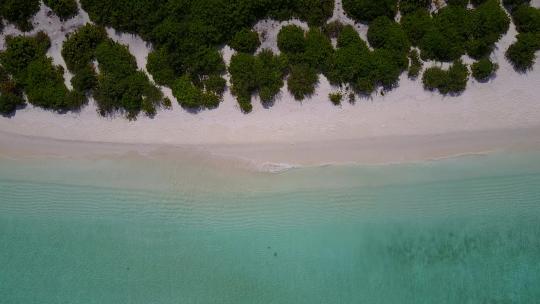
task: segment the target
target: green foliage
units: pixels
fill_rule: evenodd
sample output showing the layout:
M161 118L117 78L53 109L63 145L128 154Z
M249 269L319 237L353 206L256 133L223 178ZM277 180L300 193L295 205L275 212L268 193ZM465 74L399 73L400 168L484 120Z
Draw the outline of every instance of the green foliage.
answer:
M526 33L540 32L540 9L524 5L520 5L512 14L513 20L516 26L516 28L519 32Z
M162 107L163 95L155 86L151 84L148 78L144 72L138 70L135 59L128 49L128 48L109 39L99 44L95 50L95 56L99 64L100 74L98 77L98 84L94 94L98 108L99 113L103 116L109 116L113 115L117 112L125 113L126 117L131 120L136 119L141 110L149 116L154 116L156 107Z
M433 22L429 12L422 10L418 10L414 12L406 15L401 18L401 24L408 37L413 46L418 46L422 39L428 31L433 30Z
M258 20L268 17L283 20L295 17L305 21L311 26L322 26L333 13L334 0L211 0L199 1L177 0L81 0L81 5L89 14L91 20L100 25L110 26L121 31L136 33L153 44L155 50L149 57L147 68L157 83L162 85L173 86L177 78L187 75L200 90L204 87L204 80L216 75L220 75L226 70L218 50L221 45L228 43L239 51L252 53L259 44L254 32L248 31ZM209 99L215 99L212 95Z
M236 96L241 107L244 112L251 112L251 95L257 91L260 98L263 103L270 103L283 85L283 78L285 74L287 63L283 57L274 55L270 50L264 50L256 56L244 53L235 54L232 58L229 68L229 72L231 75L232 89L232 93Z
M329 96L330 101L336 106L342 105L341 104L343 98L343 95L341 93L337 92L333 93L330 93Z
M226 80L222 77L218 75L210 75L208 78L203 81L203 84L206 91L212 92L216 94L218 96L222 96L225 90L226 84Z
M442 95L451 94L458 94L465 90L469 74L467 67L461 60L456 60L448 70L444 70L438 67L432 67L425 70L422 80L425 88L429 90L433 90L437 89Z
M7 116L13 115L18 108L23 107L26 103L23 97L23 93L22 91L13 80L11 80L9 76L5 70L0 65L0 115Z
M30 19L39 11L40 1L38 0L2 0L0 3L0 16L9 22L14 23L20 30L25 31L29 31L33 29L33 25L31 24Z
M410 44L407 36L399 24L385 16L377 18L370 24L367 35L368 40L373 48L382 48L399 52L406 52L410 49Z
M468 11L463 7L455 5L449 5L439 10L433 17L433 26L429 28L419 43L422 58L429 59L434 59L442 61L451 61L457 59L465 53L465 43L468 37L467 27L468 19Z
M152 118L156 114L156 108L167 107L161 91L152 84L144 72L138 70L134 56L129 52L128 48L109 39L104 29L100 27L88 24L69 35L63 46L62 53L69 70L75 74L72 81L75 90L80 94L93 95L96 101L99 113L103 116L112 116L118 112L124 113L129 120L136 119L141 111ZM99 75L96 74L93 64L94 59L99 64Z
M511 45L505 53L506 57L511 63L516 70L520 72L525 72L533 68L535 61L535 52L540 50L540 33L522 33L518 34L516 42Z
M73 77L71 81L74 89L78 92L85 94L90 94L93 89L97 87L98 82L97 75L92 65L88 64L85 68L79 69Z
M396 85L401 73L408 65L407 54L399 50L389 49L386 48L386 38L379 37L379 32L372 36L373 40L377 46L383 46L374 51L370 51L366 44L352 27L345 27L338 38L338 48L329 59L327 69L324 74L332 84L349 84L358 91L364 94L370 94L375 90L377 86L382 86L389 89Z
M95 59L95 50L98 45L107 39L107 34L104 28L89 24L86 24L75 32L68 35L68 39L64 42L61 53L66 63L68 70L76 74L78 70L85 69L91 61Z
M169 54L167 50L163 48L156 50L152 51L148 56L147 67L148 72L152 75L155 82L160 85L165 85L171 87L175 81L176 73L172 66L171 60Z
M333 54L334 50L330 40L322 31L317 28L311 28L306 35L305 50L301 57L301 63L310 66L311 68L321 72L327 69L327 62L329 57Z
M431 0L400 0L399 5L399 9L402 15L405 15L410 14L419 10L425 12L429 12L430 7L432 2Z
M318 76L316 70L306 65L296 65L291 67L291 71L290 75L288 79L288 88L289 92L293 95L296 100L302 100L307 97L311 96L314 93L316 84L318 83Z
M261 44L259 38L258 33L254 31L243 29L235 34L230 42L230 46L238 52L243 52L253 54Z
M346 47L353 46L366 50L368 50L368 47L366 42L359 36L357 31L350 25L348 25L343 28L341 32L337 39L337 46L338 48L342 48Z
M489 58L483 58L478 61L472 64L471 68L472 72L472 76L477 80L481 82L485 82L486 81L493 76L495 72L498 69L498 65L490 61Z
M336 20L337 21L333 21L326 24L322 27L322 30L325 35L330 38L337 38L341 32L344 26L340 21Z
M411 50L409 54L410 64L408 72L408 77L412 79L416 79L419 75L422 69L423 64L420 59L419 54L417 50Z
M44 3L53 10L54 13L63 21L71 18L78 14L78 8L77 4L75 0L45 0Z
M289 25L283 27L278 34L277 43L279 48L282 52L291 54L300 53L304 52L306 45L304 34L305 34L303 29L296 25Z
M368 23L380 16L385 16L392 19L394 18L397 11L397 0L343 0L343 7L348 16L349 16L356 21L366 23Z
M443 61L454 61L466 53L475 58L481 58L491 54L495 44L509 28L510 21L506 13L501 7L498 0L477 1L475 9L469 9L465 7L468 1L455 1L440 10L432 16L426 10L417 10L402 17L401 23L412 44L420 48L422 58Z
M495 0L486 0L475 9L470 12L468 25L469 39L466 43L466 49L468 54L472 57L476 59L489 55L492 51L496 42L508 31L510 20L506 13L501 7L499 1Z
M530 0L503 0L503 5L509 9L511 11L517 7L521 6L522 5L530 5L528 4L532 1Z
M50 45L50 41L47 35L43 33L39 33L32 37L27 37L19 36L6 38L7 49L0 54L0 63L7 73L11 75L16 87L22 88L31 104L46 109L62 112L79 109L84 104L84 98L79 94L68 90L64 83L63 75L64 71L62 67L52 65L52 59L47 57L46 53Z
M446 0L446 3L450 6L457 6L462 7L464 8L468 6L469 0Z
M183 108L192 109L200 109L203 105L202 95L202 91L193 84L188 76L184 75L178 79L172 87L172 91L178 102Z

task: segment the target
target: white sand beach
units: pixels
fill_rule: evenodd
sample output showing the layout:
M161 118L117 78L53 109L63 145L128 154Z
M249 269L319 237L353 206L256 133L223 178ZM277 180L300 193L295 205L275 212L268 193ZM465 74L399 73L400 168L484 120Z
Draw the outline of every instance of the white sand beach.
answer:
M513 23L509 31L499 42L492 56L500 66L496 77L487 83L479 83L471 79L465 92L459 96L451 97L423 90L420 78L413 81L402 75L399 87L383 95L377 93L371 98L358 97L353 105L346 102L340 107L333 106L328 99L328 94L339 89L331 86L322 75L314 96L300 103L296 101L284 87L272 108L266 109L255 98L253 113L242 114L230 90L225 93L224 100L218 109L193 114L183 110L173 99L173 109L161 111L152 119L142 116L131 122L121 117L112 119L98 116L93 101L79 113L58 114L29 106L9 118L0 118L0 152L5 154L15 137L39 138L52 140L122 144L128 147L153 146L158 147L173 146L191 147L218 155L231 156L255 162L260 165L286 163L292 165L305 165L358 162L363 163L413 161L520 147L530 147L540 145L540 62L536 63L534 70L526 74L517 74L504 57L504 52L515 39L516 31ZM66 33L89 21L85 12L63 24L55 17L47 17L47 10L44 6L34 19L35 31L45 30L53 40L49 54L56 64L65 65L59 53ZM108 34L114 39L129 46L140 68L144 69L146 57L152 47L138 37L108 29ZM254 28L266 36L261 47L276 49L276 37L282 23L267 20L258 23ZM0 37L0 49L4 48L4 36L19 33L11 24ZM347 22L340 7L336 7L333 18ZM231 48L225 47L223 51L226 61L231 55ZM163 89L168 96L172 97L169 89ZM66 72L66 84L71 76ZM539 1L533 1L533 5L539 6ZM424 67L436 64L428 62ZM97 151L103 146L95 145Z

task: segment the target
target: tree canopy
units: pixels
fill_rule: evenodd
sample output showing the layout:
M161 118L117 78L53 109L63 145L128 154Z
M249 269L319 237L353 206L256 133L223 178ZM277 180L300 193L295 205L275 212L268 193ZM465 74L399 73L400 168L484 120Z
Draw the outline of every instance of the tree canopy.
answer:
M84 99L82 95L70 90L65 86L64 79L64 69L60 66L53 65L52 59L45 55L50 46L50 39L45 33L40 32L33 36L26 36L6 37L7 50L0 52L0 65L4 68L4 73L9 75L14 88L21 88L26 95L28 100L31 104L42 108L59 112L63 112L77 110L83 105Z

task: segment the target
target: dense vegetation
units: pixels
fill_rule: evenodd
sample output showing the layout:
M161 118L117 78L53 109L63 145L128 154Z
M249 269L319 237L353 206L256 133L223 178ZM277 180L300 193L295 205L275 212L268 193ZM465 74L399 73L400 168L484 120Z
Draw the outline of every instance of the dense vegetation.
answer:
M7 49L0 53L0 64L13 81L14 87L22 89L26 95L29 102L34 105L42 108L60 112L64 112L78 109L84 104L84 97L76 92L68 90L64 82L64 71L62 67L53 65L52 59L45 55L50 46L50 39L45 33L41 32L32 37L19 36L6 38Z
M269 50L264 50L256 56L244 53L239 53L234 55L231 60L229 71L231 75L232 86L231 91L237 98L242 111L247 113L252 111L251 96L257 93L263 104L267 105L271 104L283 85L283 78L285 74L287 66L286 58L282 56L278 56L274 54Z
M0 65L0 115L7 116L13 115L17 109L25 105L25 101L23 97L21 88L13 81L4 69Z
M368 23L380 16L385 16L389 18L393 19L397 11L397 0L343 0L343 7L346 13L353 19L360 22L364 23Z
M78 9L77 4L75 0L44 0L45 5L51 8L52 11L63 21L71 18L78 14Z
M416 79L419 76L422 69L423 64L420 58L419 54L417 50L411 50L409 54L410 63L408 73L408 77L412 79Z
M476 59L489 55L492 51L495 44L508 29L510 20L497 0L477 1L477 6L473 9L466 9L467 1L457 1L449 2L447 6L439 10L431 16L424 8L416 10L403 16L401 23L412 44L420 48L422 58L443 61L453 61L466 54Z
M288 70L290 73L288 80L288 89L296 100L301 100L313 94L319 78L319 74L325 72L328 68L328 60L334 51L330 39L319 28L311 28L307 33L301 28L295 25L290 25L282 28L278 35L278 45L289 66Z
M160 90L151 83L145 73L137 69L135 59L126 47L115 42L108 38L104 28L88 24L69 35L63 46L62 53L68 68L74 75L72 82L73 86L80 94L93 95L98 106L99 113L104 116L111 116L118 112L125 114L128 119L135 119L141 111L150 116L155 115L157 108L168 106ZM99 66L99 75L97 74L93 63L95 60Z
M296 1L280 0L210 0L206 1L166 0L151 1L147 0L82 0L81 4L93 21L101 25L111 26L118 30L140 34L145 39L153 43L155 50L150 54L147 67L157 84L173 87L176 97L192 100L179 90L184 87L191 94L209 97L213 102L207 103L180 102L185 107L200 109L214 106L216 95L221 101L221 94L208 86L207 79L213 79L213 84L227 70L217 47L227 43L241 53L252 53L258 45L257 37L247 29L252 27L255 22L268 16L280 20L286 20L296 16L314 26L322 26L332 14L334 0L300 0ZM239 101L245 111L249 110L246 92L258 87L264 98L274 95L276 81L271 86L260 83L256 85L236 84L236 93L240 95ZM245 57L256 62L266 59L268 55L250 57L245 54L235 60ZM193 85L187 86L188 78ZM237 73L235 79L241 78ZM276 78L275 74L268 78Z
M506 53L506 56L513 65L516 70L524 72L532 68L535 62L536 57L535 54L540 48L540 9L531 7L526 4L517 5L513 5L512 15L516 28L519 32L516 42L510 46Z
M432 91L437 90L444 95L448 94L453 95L458 94L464 91L466 87L469 75L468 67L460 60L455 60L448 70L444 70L439 67L429 67L424 73L422 80L425 88Z
M498 68L497 64L490 61L489 58L483 58L476 62L471 65L472 75L475 79L481 82L484 82L490 79L494 74Z
M348 84L356 91L360 93L370 95L379 85L386 89L390 89L397 84L399 76L408 66L408 60L407 58L408 50L402 46L394 48L396 42L403 38L403 34L400 30L396 30L396 23L390 20L386 17L379 17L379 19L374 21L375 26L371 27L368 33L368 39L377 47L373 51L369 49L366 42L360 38L354 27L348 26L344 27L339 36L337 42L337 48L328 61L325 74L332 84Z
M20 30L25 31L29 31L33 29L33 25L31 24L30 20L39 10L40 0L2 0L0 3L0 16L7 21L16 25Z
M254 53L260 45L259 37L257 32L247 29L243 29L236 33L233 37L230 42L231 47L238 52Z
M90 96L95 98L100 114L107 116L119 112L134 120L141 111L152 117L158 108L169 107L171 103L137 66L134 58L127 48L109 39L102 26L110 26L120 31L135 33L152 43L153 50L148 57L147 69L157 84L170 87L181 106L191 111L216 108L220 104L226 87L225 72L230 72L231 91L236 97L242 110L247 113L252 109L252 97L257 95L265 107L271 105L287 78L288 89L297 101L313 95L321 73L334 85L345 86L352 103L356 94L369 95L381 88L387 91L397 86L400 75L406 70L409 78L414 79L420 76L424 59L453 63L447 71L437 67L427 68L422 78L424 88L446 94L457 94L466 87L469 71L460 59L465 54L477 60L471 67L472 75L481 82L490 79L498 67L488 59L496 43L509 28L510 19L498 0L446 0L447 5L431 13L431 0L343 0L344 11L356 21L369 24L366 42L361 38L353 26L334 21L327 24L327 19L332 15L334 0L208 0L204 1L182 0L81 0L81 5L97 25L86 25L69 36L62 50L68 69L74 74L71 82L75 91L69 91L63 83L63 71L44 55L50 43L42 34L29 38L8 38L8 48L1 56L0 110L7 115L24 104L23 91L31 104L58 111L76 110ZM529 0L502 0L519 32L517 40L506 52L507 57L517 70L526 71L534 65L536 51L540 49L540 10L529 6ZM259 34L251 29L257 21L267 17L279 20L298 18L308 23L308 31L296 25L284 26L278 34L277 44L281 53L277 55L266 49L255 54L261 43ZM39 10L39 0L3 0L0 4L0 19L16 24L20 29L28 31L33 27L28 20ZM78 12L76 0L43 0L64 21ZM236 51L228 68L218 50L226 43ZM338 40L335 47L331 39ZM399 11L401 18L395 21Z
M331 93L329 94L329 98L333 105L337 106L341 105L341 104L343 97L342 93L338 92L334 92L336 93Z

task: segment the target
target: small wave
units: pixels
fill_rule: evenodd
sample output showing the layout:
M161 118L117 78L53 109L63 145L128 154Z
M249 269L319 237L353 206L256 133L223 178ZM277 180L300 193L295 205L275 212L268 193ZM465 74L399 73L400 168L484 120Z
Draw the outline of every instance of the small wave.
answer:
M285 163L277 163L267 162L260 164L256 165L256 168L258 171L272 173L281 173L294 169L298 168L301 166Z

